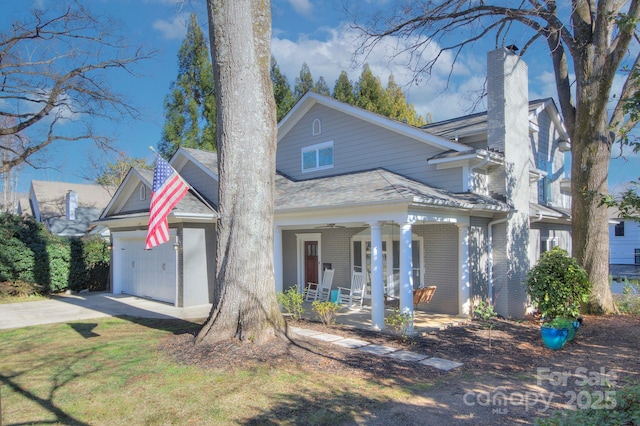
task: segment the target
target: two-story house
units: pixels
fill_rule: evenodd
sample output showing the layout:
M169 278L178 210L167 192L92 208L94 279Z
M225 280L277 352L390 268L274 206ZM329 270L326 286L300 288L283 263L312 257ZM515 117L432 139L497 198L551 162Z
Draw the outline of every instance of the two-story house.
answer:
M475 299L490 300L502 316L522 317L528 304L523 282L527 271L543 251L557 244L570 250L570 199L564 171L564 154L569 142L557 109L552 100L527 101L527 65L509 49L499 49L488 54L488 112L416 128L315 93L307 93L279 124L278 134L274 252L276 288L279 292L295 285L302 292L305 282L316 281L325 267L335 270L333 286L348 286L353 271L365 271L374 327L383 328L383 294L399 296L401 308L413 310L412 289L437 284L437 292L425 309L431 312L470 315ZM113 291L147 296L183 306L210 302L215 278L215 234L218 174L216 153L180 148L170 162L193 188L168 218L173 242L144 251L152 173L132 169L99 220L111 229L113 245Z

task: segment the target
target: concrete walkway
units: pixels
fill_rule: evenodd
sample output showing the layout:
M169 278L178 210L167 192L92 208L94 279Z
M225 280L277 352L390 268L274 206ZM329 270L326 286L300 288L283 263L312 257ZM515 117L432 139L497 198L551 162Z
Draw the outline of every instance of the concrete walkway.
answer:
M373 344L367 341L356 339L348 338L319 331L299 328L297 327L289 327L293 332L299 335L308 337L343 347L358 350L376 356L387 357L395 359L399 361L412 362L428 365L441 370L448 371L463 365L462 363L435 357L430 357L427 355L386 346Z
M89 293L77 295L64 295L56 296L49 300L8 304L0 304L0 329L18 328L43 324L77 321L95 318L126 315L141 318L149 318L193 320L207 318L211 308L210 304L187 308L177 308L171 305L127 295L116 295L109 293Z

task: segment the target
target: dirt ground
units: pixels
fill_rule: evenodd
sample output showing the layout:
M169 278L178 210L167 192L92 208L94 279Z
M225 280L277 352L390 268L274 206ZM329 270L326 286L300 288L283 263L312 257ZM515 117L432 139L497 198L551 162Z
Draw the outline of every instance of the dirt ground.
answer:
M585 316L575 339L557 352L545 348L540 337L539 326L535 321L494 320L491 331L480 321L474 321L416 338L405 339L381 333L338 325L326 327L318 323L305 321L292 323L296 327L322 330L326 332L460 362L464 365L448 372L415 363L410 363L372 355L307 338L293 337L291 341L275 340L265 346L223 342L212 348L196 347L190 333L174 335L165 340L162 349L181 362L206 368L231 369L258 363L276 366L283 363L293 363L301 368L311 368L345 376L358 376L388 384L416 385L422 383L434 383L432 387L415 386L416 392L410 400L368 405L366 418L346 422L379 425L408 425L477 424L496 425L529 424L537 417L549 416L553 410L565 408L610 408L607 397L615 395L615 390L624 384L640 382L640 319L627 316ZM288 423L297 423L290 413L286 413Z

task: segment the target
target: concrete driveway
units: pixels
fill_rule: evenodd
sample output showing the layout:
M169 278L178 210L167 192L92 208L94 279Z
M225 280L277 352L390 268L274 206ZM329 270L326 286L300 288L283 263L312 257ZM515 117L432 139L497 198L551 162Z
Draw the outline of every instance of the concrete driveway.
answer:
M0 329L18 328L36 325L83 320L95 318L126 315L141 318L149 318L193 320L207 318L211 309L210 304L186 308L177 308L171 305L163 303L128 295L116 295L102 292L77 295L66 295L56 296L49 300L9 304L0 304Z

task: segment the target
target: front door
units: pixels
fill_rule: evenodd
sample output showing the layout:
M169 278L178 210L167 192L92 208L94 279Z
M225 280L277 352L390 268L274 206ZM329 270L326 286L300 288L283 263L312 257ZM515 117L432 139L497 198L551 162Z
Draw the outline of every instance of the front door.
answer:
M305 288L307 288L309 282L318 283L318 266L319 262L318 255L318 241L304 241L304 264Z

